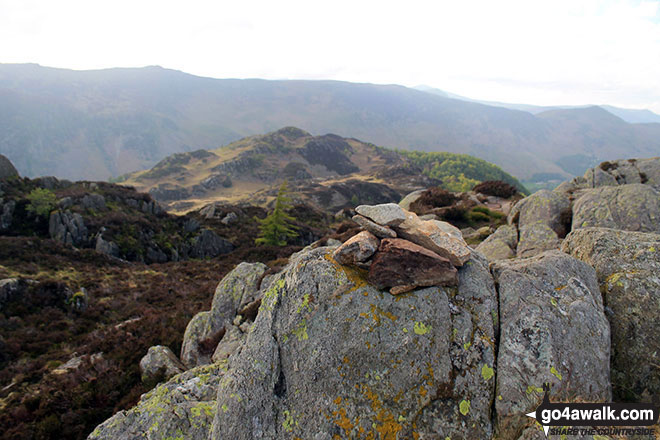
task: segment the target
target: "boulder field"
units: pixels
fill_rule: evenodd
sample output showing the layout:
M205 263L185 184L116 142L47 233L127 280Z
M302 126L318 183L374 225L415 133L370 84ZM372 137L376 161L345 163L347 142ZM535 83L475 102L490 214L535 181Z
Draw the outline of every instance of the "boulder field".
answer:
M358 207L356 221L364 230L340 244L308 247L293 255L284 269L274 274L260 263L241 263L218 284L210 310L196 315L187 328L180 357L187 371L176 374L182 367L170 353L158 348L147 353L149 371L176 375L144 395L136 407L116 414L93 431L89 439L298 439L331 440L339 438L390 439L544 439L541 427L524 414L535 410L543 399L543 384L551 383L551 401L651 401L660 397L660 376L657 341L660 304L660 237L656 210L660 159L604 164L554 191L542 191L520 201L511 211L509 221L474 250L464 243L459 230L446 223L422 219L395 204ZM631 191L631 195L602 201L606 191ZM602 204L603 214L588 214Z

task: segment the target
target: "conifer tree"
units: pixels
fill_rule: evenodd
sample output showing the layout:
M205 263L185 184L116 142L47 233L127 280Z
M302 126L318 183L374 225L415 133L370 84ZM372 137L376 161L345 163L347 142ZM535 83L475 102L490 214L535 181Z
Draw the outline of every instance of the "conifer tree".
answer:
M292 238L298 235L296 231L298 228L294 225L290 223L296 219L285 212L290 207L290 199L287 194L287 183L285 180L279 189L276 200L274 210L265 219L257 219L260 224L260 235L255 241L256 244L263 244L279 246L286 246L288 238Z

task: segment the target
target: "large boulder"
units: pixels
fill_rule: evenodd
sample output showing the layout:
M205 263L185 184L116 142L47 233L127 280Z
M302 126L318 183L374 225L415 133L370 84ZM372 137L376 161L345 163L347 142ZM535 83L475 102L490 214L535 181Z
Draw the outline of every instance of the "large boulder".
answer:
M484 255L488 260L492 261L502 259L508 259L516 256L516 250L518 242L518 232L514 226L508 225L502 225L495 232L488 237L476 247L476 251Z
M540 190L521 200L513 207L508 217L509 223L517 223L520 229L531 224L542 222L555 232L560 237L565 236L570 230L570 201L568 197L565 193L546 190Z
M141 378L144 383L157 383L164 380L168 380L172 377L183 372L186 369L179 359L174 354L169 347L159 345L150 347L146 355L141 360L139 364L141 374Z
M534 411L543 399L543 383L552 383L552 400L599 402L607 402L611 398L609 357L610 353L610 328L605 315L594 269L585 263L558 251L549 251L535 257L518 260L498 261L492 264L492 272L499 289L500 339L498 358L496 411L500 438L518 439L525 427L534 422L524 414Z
M178 439L207 440L216 409L216 395L227 362L198 367L176 376L166 383L160 385L141 397L140 402L128 411L120 411L100 425L88 436L88 440L132 440L145 438L150 440L163 439Z
M218 392L217 409L211 439L298 438L310 439L355 438L488 438L492 435L491 410L494 394L494 347L497 310L494 286L485 259L477 256L460 268L458 288L427 288L395 297L368 284L359 271L333 262L330 248L318 248L295 255L284 271L275 276L264 293L260 311L240 353L230 358L230 367Z
M8 158L1 154L0 155L0 180L7 179L11 177L18 177L18 172L12 163Z
M591 227L600 227L643 232L660 232L660 194L651 186L637 183L614 186L607 186L586 190L582 194L575 202L573 208L573 214L572 229Z
M596 271L605 302L611 311L609 316L612 334L612 383L615 400L649 401L653 398L660 398L660 346L657 339L660 331L660 234L654 234L598 228L584 228L572 232L564 241L563 250L593 266Z
M208 229L204 229L195 239L190 250L190 256L193 258L212 258L232 252L234 248L233 244L227 240L218 236L216 233Z
M517 248L517 257L524 258L537 255L547 250L559 249L561 242L555 231L543 221L539 221L526 224L519 229L519 240Z
M194 316L188 324L184 336L181 352L181 360L189 368L199 365L210 363L213 354L226 326L232 323L237 313L249 304L258 299L258 286L267 267L260 263L241 263L224 277L217 287L212 302L212 310L201 312Z

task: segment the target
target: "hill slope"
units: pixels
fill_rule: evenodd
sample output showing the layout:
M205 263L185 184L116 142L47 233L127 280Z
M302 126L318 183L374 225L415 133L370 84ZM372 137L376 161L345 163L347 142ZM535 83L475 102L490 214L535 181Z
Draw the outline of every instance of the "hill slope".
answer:
M248 137L215 150L200 150L168 156L151 169L130 174L121 178L122 182L150 194L173 211L189 211L218 200L235 203L267 204L275 194L279 185L286 179L296 197L321 209L335 211L342 208L356 205L356 200L362 203L377 203L395 200L413 190L441 184L454 191L466 191L482 180L502 180L525 190L517 180L494 165L473 157L448 153L397 152L354 139L331 134L316 137L295 127L287 127L268 134Z
M359 84L333 81L283 81L216 79L203 78L157 67L92 71L74 71L30 65L5 65L0 65L0 151L13 161L22 175L31 176L49 174L76 179L99 179L122 174L151 166L167 155L204 148L211 149L247 136L270 131L289 125L305 127L315 134L332 132L343 136L367 139L383 146L426 151L446 151L470 154L492 162L522 179L532 179L542 173L563 176L572 174L557 164L568 155L582 154L594 160L657 155L660 150L660 124L635 125L623 123L610 127L599 118L589 121L595 131L609 131L619 142L602 151L582 137L570 137L565 123L577 109L564 110L566 118L548 118L528 113L453 99L394 85Z

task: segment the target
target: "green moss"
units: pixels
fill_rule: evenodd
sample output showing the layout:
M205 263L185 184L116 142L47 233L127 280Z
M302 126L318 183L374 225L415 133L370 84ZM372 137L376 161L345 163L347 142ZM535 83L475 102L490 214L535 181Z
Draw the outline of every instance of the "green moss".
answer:
M283 277L273 283L269 289L264 293L260 309L262 308L265 310L272 310L277 303L280 293L285 287L285 281Z
M298 341L308 340L308 337L306 321L307 320L303 320L298 326L297 328L292 331L292 334L296 336L298 339Z

